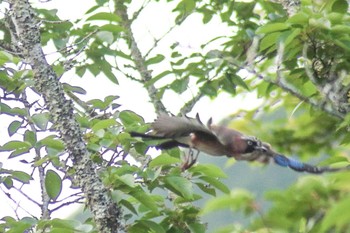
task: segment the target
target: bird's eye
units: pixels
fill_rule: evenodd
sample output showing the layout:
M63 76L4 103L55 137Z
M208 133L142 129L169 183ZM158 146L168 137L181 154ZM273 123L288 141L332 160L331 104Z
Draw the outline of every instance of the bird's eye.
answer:
M247 145L249 146L251 146L255 143L251 140L247 140Z

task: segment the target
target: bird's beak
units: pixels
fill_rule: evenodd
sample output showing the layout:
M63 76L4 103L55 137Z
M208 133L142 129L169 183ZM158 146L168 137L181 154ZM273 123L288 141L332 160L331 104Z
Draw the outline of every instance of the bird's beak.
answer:
M261 145L257 145L255 148L255 150L259 151L263 153L265 153L269 151L270 151L271 148L269 144L265 143L261 143Z

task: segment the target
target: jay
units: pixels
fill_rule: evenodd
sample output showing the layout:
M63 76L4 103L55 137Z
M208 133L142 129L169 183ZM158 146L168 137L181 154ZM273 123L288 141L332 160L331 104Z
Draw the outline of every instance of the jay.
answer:
M179 117L175 116L169 116L164 114L159 116L151 125L152 131L150 134L146 134L135 132L130 132L130 136L144 138L165 140L163 142L155 146L158 149L170 149L176 147L184 147L190 149L189 155L182 166L183 171L189 168L195 163L200 151L213 156L223 156L232 157L237 160L254 161L258 161L264 163L268 163L272 161L281 166L290 168L299 172L319 173L343 170L345 168L318 167L303 163L285 156L272 150L271 146L267 143L263 142L256 138L251 136L247 136L238 131L221 126L212 124L212 119L210 118L207 124L203 124L198 115L194 118L183 116ZM193 158L193 149L197 150L198 153Z

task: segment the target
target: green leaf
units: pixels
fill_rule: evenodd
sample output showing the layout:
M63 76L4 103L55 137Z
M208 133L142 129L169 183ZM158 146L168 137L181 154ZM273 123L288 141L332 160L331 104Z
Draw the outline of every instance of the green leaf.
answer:
M118 176L118 180L128 186L133 188L134 187L138 186L137 185L135 182L135 177L131 174L125 174L121 176Z
M240 86L247 90L249 90L249 88L245 82L244 82L242 78L237 75L232 75L232 81L235 85Z
M228 187L223 183L221 182L216 178L215 178L208 176L202 176L198 178L204 181L213 186L221 191L226 194L230 193L230 191Z
M69 219L65 220L67 219L61 219L55 218L57 219L52 219L52 221L51 222L53 227L56 228L69 229L74 230L76 226L78 226L80 223L78 221Z
M191 230L191 233L201 233L206 232L207 229L206 224L203 223L203 224L195 222L192 223L188 225L190 230Z
M158 223L148 220L136 220L132 225L128 227L127 232L132 233L152 233L164 233L166 232L162 226Z
M147 220L139 220L141 221L137 221L147 229L149 229L149 233L150 232L165 233L166 232L161 225L155 222Z
M176 92L176 93L180 94L184 92L184 91L188 89L189 78L186 77L181 79L177 79L172 83L170 84L170 88Z
M110 127L116 125L117 123L115 119L111 118L111 119L100 120L92 126L92 130L95 132L101 129L105 129Z
M332 6L332 12L336 12L345 14L345 12L346 14L349 6L347 1L345 0L337 0L335 1L334 2Z
M211 82L207 82L199 88L202 93L211 97L215 97L217 95L218 91L217 85L214 84L216 83Z
M24 148L18 148L10 154L9 158L14 158L21 155L25 154L29 152L30 148L26 148L22 147Z
M65 91L69 91L75 93L81 94L83 95L87 94L86 90L79 86L73 86L67 83L63 83L63 87Z
M111 82L115 84L118 84L118 82L117 78L113 72L112 73L112 68L110 64L109 64L105 61L99 63L100 67L100 68L102 71Z
M128 201L124 199L121 199L119 203L120 204L124 206L128 209L133 213L136 215L138 214L138 213L134 206Z
M96 35L101 41L106 42L109 44L112 44L114 41L114 37L112 32L106 31L100 31L96 33Z
M301 11L297 13L290 17L286 22L288 23L302 25L306 25L308 23L309 19L309 15Z
M149 167L152 168L159 166L165 166L175 164L180 162L182 161L178 158L173 157L171 156L167 153L162 153L162 154L153 159L149 164Z
M33 114L32 119L35 124L38 128L42 130L46 130L47 128L48 123L50 118L49 113L45 112L46 113Z
M350 217L349 213L350 205L350 197L345 197L344 199L340 200L337 202L332 204L332 208L327 212L326 213L324 218L322 222L321 229L322 232L327 232L328 229L334 229L334 225L336 230L337 228L339 233L340 232L342 231L343 227L348 226Z
M14 220L13 218L6 216L1 220L5 221L6 225L6 230L0 232L14 233L25 232L26 232L30 231L32 226L35 225L36 221L32 219L30 220L32 221L27 220L30 218L23 218L20 220ZM5 225L3 224L4 223L0 224L0 230L2 230L2 225Z
M12 122L11 123L8 128L8 132L9 136L11 136L16 133L19 128L21 127L22 123L23 122L17 121L16 120Z
M167 176L169 177L165 177L164 182L167 188L175 193L188 200L194 199L193 198L193 189L192 184L189 180L179 176Z
M143 188L138 188L133 191L132 190L129 194L137 200L151 211L155 213L158 213L158 208L156 203L149 194L145 193L142 189Z
M11 141L6 143L2 146L0 147L0 151L9 151L25 149L29 150L31 147L31 145L27 142L18 141L14 140L15 141Z
M164 60L165 56L160 54L157 54L157 55L151 58L147 59L146 64L146 65L150 65L159 63Z
M3 103L0 102L0 113L6 113L10 115L11 115L11 108L7 105Z
M92 105L93 107L101 110L106 110L104 109L108 108L108 105L103 101L99 99L91 99L93 100L89 100L87 103Z
M32 131L28 130L26 130L24 136L24 141L29 142L33 147L36 144L37 140L36 134Z
M104 25L98 28L102 31L107 31L115 33L118 32L118 33L124 31L124 28L118 25L111 24L108 24Z
M264 25L257 29L256 33L259 34L265 34L279 31L283 31L289 29L290 26L288 24L284 23L271 23Z
M23 183L28 184L30 180L34 179L28 174L22 171L14 171L12 172L11 173L12 177L17 180Z
M285 47L289 45L296 37L300 35L301 31L301 29L297 28L291 31L287 31L281 34L281 38L280 36L281 41Z
M344 33L349 34L350 32L350 26L346 25L336 25L331 27L332 32L340 33Z
M131 55L128 54L123 52L124 51L119 50L117 50L113 52L117 55L115 56L118 56L125 59L132 61L132 59Z
M350 39L344 38L340 38L342 39L334 39L335 44L336 44L342 48L348 51L350 51Z
M114 22L119 22L121 21L120 17L116 14L112 13L100 12L101 13L97 13L89 17L86 21L101 20L111 21Z
M216 190L208 185L202 183L196 182L196 185L204 192L209 194L213 196L216 196Z
M227 175L217 166L213 164L199 164L195 166L193 166L188 170L194 174L195 175L199 174L208 176L214 178L227 178Z
M62 140L57 138L53 135L50 135L39 141L40 144L49 147L53 149L61 151L65 149L65 146Z
M263 38L260 42L259 52L264 51L264 50L273 46L277 47L276 46L276 43L278 38L281 34L281 32L276 32L268 34L267 35L263 37Z
M125 110L125 111L120 112L119 117L122 122L125 126L129 126L137 124L142 124L144 123L144 119L140 116L138 115L134 112L129 110Z
M26 116L27 114L27 113L26 109L19 108L17 107L11 108L7 105L3 103L0 103L0 113L9 114L7 115L15 116L17 115L22 116Z
M13 181L11 177L7 176L7 178L6 176L2 182L7 189L11 189L13 186Z
M191 13L194 9L196 5L195 1L193 0L183 0L179 2L179 3L174 10L175 11L179 11L180 13L181 14L177 17L176 21L180 20L184 15L187 15Z
M55 171L51 170L47 170L45 178L45 188L47 193L51 200L55 201L57 199L61 192L62 188L62 182L61 178Z

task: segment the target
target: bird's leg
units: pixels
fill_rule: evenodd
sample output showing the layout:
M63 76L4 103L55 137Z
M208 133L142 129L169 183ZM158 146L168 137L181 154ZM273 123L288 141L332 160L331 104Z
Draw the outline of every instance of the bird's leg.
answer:
M193 148L190 148L188 154L185 154L184 161L182 165L181 166L181 170L184 171L188 169L193 166L196 162L199 154L199 150L196 150L197 152L195 156L194 155Z

